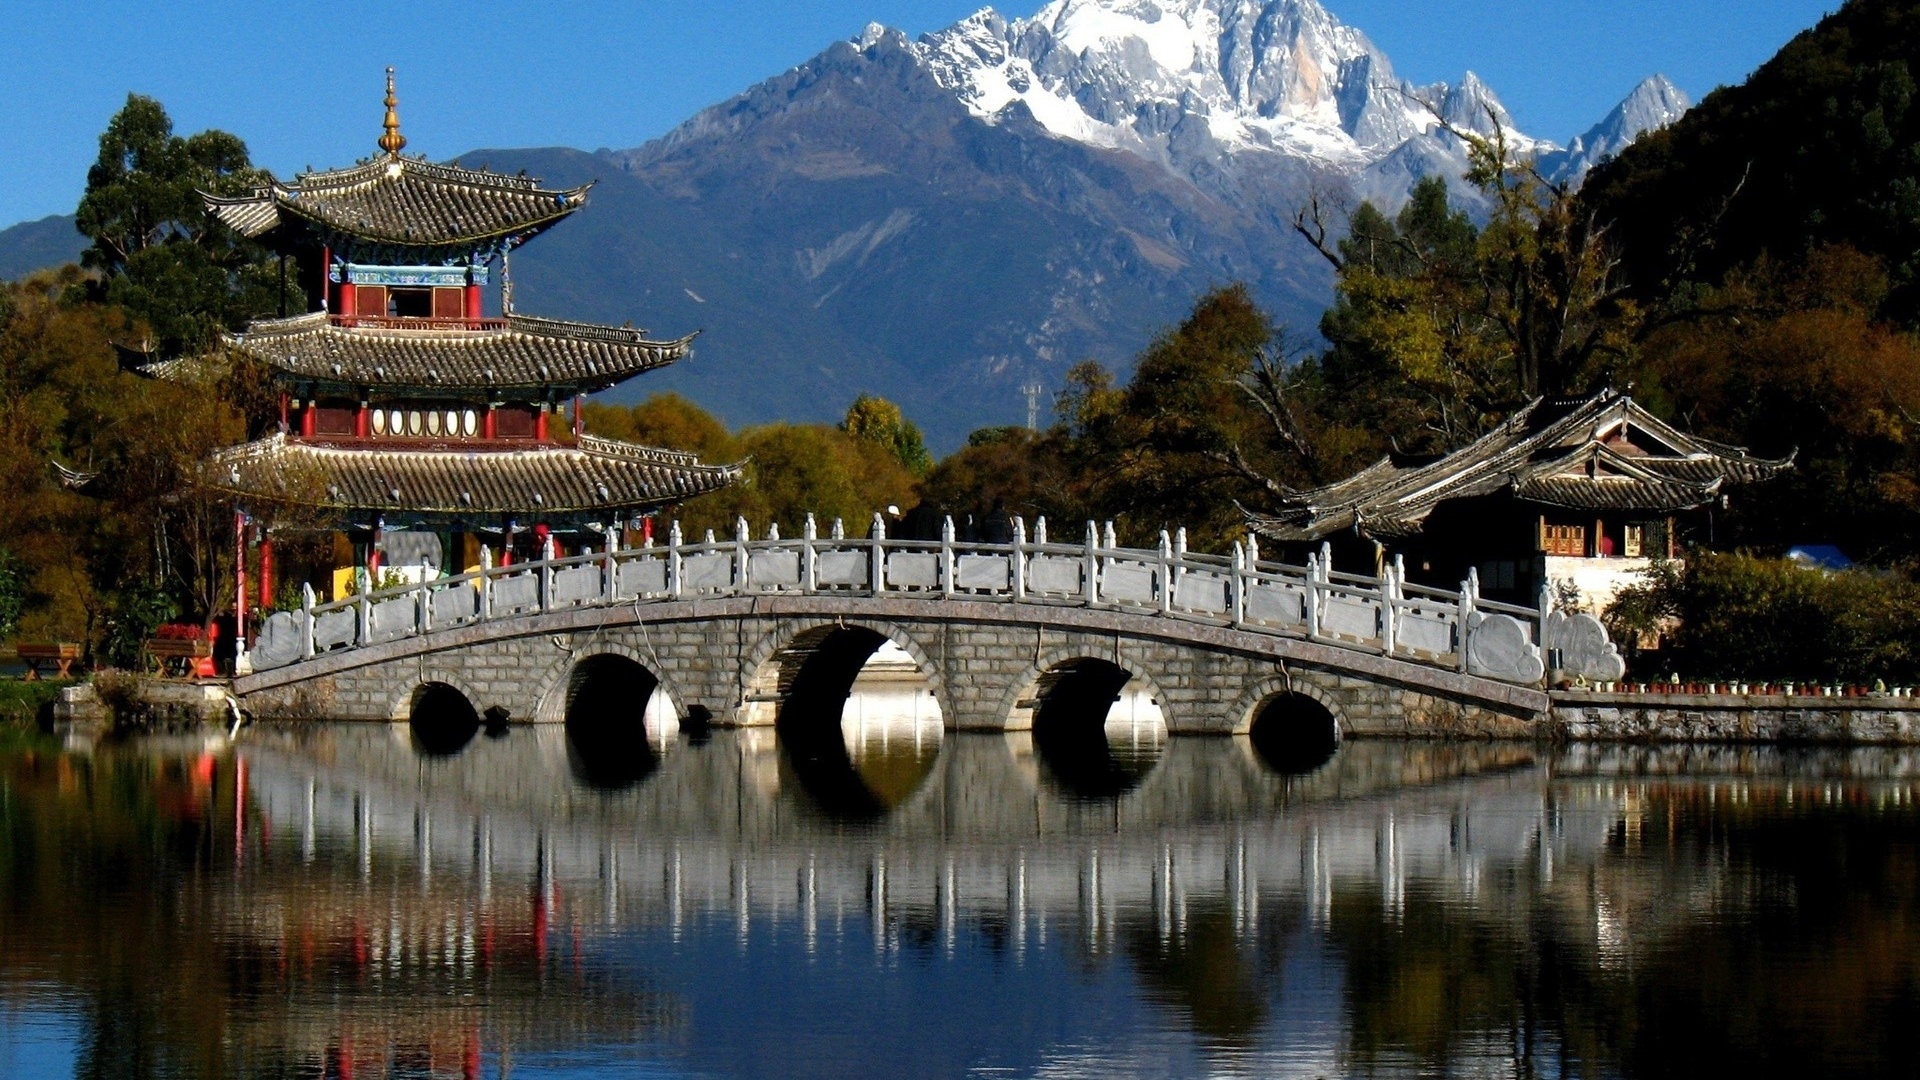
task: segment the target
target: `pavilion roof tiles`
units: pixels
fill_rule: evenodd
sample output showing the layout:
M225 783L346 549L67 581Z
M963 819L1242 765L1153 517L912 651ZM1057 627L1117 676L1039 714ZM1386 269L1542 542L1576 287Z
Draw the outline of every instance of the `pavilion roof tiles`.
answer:
M741 465L704 465L693 455L586 436L574 444L520 448L456 446L363 447L293 440L280 434L218 452L209 462L213 485L240 497L333 510L474 517L508 515L554 518L620 514L675 503L725 487L741 478Z
M246 237L261 237L291 219L304 222L320 233L378 245L459 252L503 241L521 242L584 206L591 184L563 190L543 189L532 179L387 154L348 169L302 174L290 183L275 180L242 196L202 195L210 212Z
M533 390L556 386L591 393L687 357L697 333L669 341L650 340L644 330L512 315L504 319L469 322L462 320L347 320L318 312L290 318L253 323L245 333L225 337L229 348L292 377L342 385L446 389Z
M1315 541L1348 528L1382 539L1419 533L1433 510L1443 502L1507 492L1523 501L1561 508L1668 512L1705 505L1719 496L1725 484L1763 481L1791 468L1791 457L1776 460L1753 457L1745 449L1690 436L1652 416L1626 396L1605 390L1589 398L1567 401L1535 400L1501 426L1470 445L1432 462L1402 465L1387 458L1340 482L1291 495L1272 514L1248 514L1250 526L1263 536L1284 541Z

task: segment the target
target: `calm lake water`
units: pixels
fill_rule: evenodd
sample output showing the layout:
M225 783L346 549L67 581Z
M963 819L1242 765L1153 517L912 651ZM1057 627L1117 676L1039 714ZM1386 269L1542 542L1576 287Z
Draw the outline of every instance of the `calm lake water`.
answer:
M405 727L333 725L247 731L239 743L153 738L73 753L27 739L0 746L0 1076L463 1077L1897 1076L1920 1068L1920 755L1891 751L1659 750L1352 742L1314 772L1285 776L1244 739L1166 738L1131 718L1096 769L1022 736L955 736L897 709L845 724L842 751L789 752L769 730L675 736L626 761L549 728L425 744Z

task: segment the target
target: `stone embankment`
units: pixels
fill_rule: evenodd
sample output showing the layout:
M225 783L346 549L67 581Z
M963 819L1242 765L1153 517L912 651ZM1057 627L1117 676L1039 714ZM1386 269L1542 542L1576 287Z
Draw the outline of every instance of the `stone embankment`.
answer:
M1920 745L1920 697L1889 693L1824 696L1776 693L1635 693L1562 691L1553 693L1550 726L1557 736L1572 741L1630 741L1694 743L1768 742Z

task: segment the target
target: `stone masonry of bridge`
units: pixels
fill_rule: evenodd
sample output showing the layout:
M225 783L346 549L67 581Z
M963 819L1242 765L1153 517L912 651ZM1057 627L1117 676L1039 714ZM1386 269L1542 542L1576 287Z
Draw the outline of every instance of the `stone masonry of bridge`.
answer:
M578 663L597 654L627 656L655 675L682 717L703 715L721 726L772 724L782 672L797 638L841 625L870 628L896 642L916 660L952 730L1016 730L1030 726L1040 676L1067 661L1088 657L1117 664L1153 693L1171 733L1244 734L1263 703L1284 692L1300 693L1325 705L1348 735L1445 734L1500 737L1529 737L1549 707L1546 693L1531 688L1314 642L1215 626L1178 626L1144 613L998 602L947 601L934 613L923 600L887 597L759 596L560 610L456 628L342 652L235 680L234 691L244 709L257 719L404 720L419 687L438 682L459 691L480 711L503 710L515 724L563 720L570 676Z

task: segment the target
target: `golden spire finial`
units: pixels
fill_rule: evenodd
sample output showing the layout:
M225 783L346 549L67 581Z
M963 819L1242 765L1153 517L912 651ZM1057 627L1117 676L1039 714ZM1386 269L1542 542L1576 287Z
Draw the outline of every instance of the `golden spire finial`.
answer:
M391 156L397 156L406 144L406 139L400 132L400 123L397 111L397 99L395 89L394 68L390 66L386 70L386 85L384 133L378 141L379 147Z

